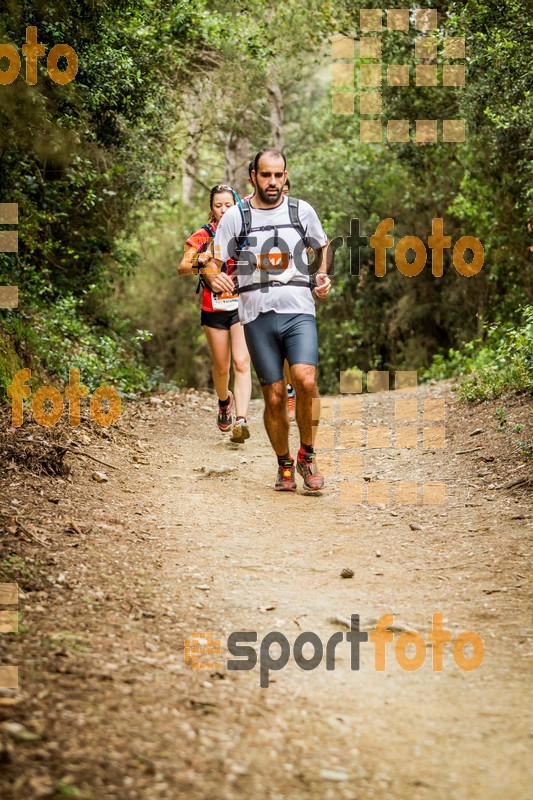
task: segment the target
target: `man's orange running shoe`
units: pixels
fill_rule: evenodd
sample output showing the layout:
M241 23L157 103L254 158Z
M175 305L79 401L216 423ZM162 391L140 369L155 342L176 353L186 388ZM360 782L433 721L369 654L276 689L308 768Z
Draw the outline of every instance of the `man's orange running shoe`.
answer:
M292 459L288 459L278 466L278 472L276 482L274 487L276 491L296 491L295 471L294 462Z
M316 455L313 453L306 453L304 458L297 458L297 470L304 480L304 487L309 491L318 491L322 489L324 485L324 478L319 472L316 463Z

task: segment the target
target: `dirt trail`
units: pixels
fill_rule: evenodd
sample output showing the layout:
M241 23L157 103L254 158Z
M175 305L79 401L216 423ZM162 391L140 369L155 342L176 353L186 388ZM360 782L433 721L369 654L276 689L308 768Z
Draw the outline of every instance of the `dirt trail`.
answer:
M446 447L433 449L361 448L364 484L405 481L446 484L446 505L348 504L335 475L321 497L273 493L275 466L261 421L262 403L254 402L251 417L253 438L244 446L232 445L213 428L214 398L197 393L128 410L110 441L86 438L87 451L122 468L106 470L110 481L98 485L90 476L100 466L73 458L73 483L34 477L23 488L13 478L2 506L14 499L19 519L32 519L40 540L38 571L23 559L30 546L10 537L0 581L17 579L23 591L22 618L26 630L3 645L4 662L20 665L20 693L0 699L0 728L4 742L0 787L6 800L34 797L243 799L332 798L420 799L525 798L528 793L528 668L533 654L527 642L532 515L528 482L500 489L529 470L499 439L493 411L460 407L446 384L422 387L404 397L447 401ZM360 670L350 669L350 646L345 641L337 646L335 669L301 670L292 658L283 670L271 673L267 690L259 687L259 666L249 671L228 671L225 644L231 631L257 631L259 645L268 631L282 631L291 645L301 631L314 631L325 644L351 614L360 614L362 629L369 632L384 613L392 613L397 631L416 630L426 638L434 612L441 612L454 639L462 630L478 632L486 646L483 664L471 673L459 669L447 644L442 672L432 671L430 648L420 670L408 673L396 664L394 642L386 645L386 670L374 669L374 644L362 643ZM193 669L184 662L183 642L194 632L212 633L222 644L219 669ZM362 421L350 426L395 428L392 393L364 395ZM355 570L352 580L339 577L344 566Z

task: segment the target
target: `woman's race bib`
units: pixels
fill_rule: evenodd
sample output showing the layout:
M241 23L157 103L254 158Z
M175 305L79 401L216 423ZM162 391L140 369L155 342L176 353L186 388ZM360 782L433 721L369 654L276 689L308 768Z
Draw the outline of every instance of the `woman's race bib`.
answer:
M225 292L218 294L212 293L212 306L214 311L235 311L238 307L238 294L232 294Z

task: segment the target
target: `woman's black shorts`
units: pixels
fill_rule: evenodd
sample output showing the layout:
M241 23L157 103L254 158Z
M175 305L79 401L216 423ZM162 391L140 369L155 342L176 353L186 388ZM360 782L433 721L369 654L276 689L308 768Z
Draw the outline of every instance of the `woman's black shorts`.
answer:
M235 324L239 323L238 310L236 309L233 311L220 311L212 312L201 310L201 324L213 328L224 329L228 330Z

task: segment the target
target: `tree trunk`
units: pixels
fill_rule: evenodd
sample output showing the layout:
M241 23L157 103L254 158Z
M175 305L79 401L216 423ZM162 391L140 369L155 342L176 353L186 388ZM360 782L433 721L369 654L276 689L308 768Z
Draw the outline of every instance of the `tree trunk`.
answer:
M273 147L282 151L285 145L284 138L284 108L282 92L279 85L276 80L271 79L267 85L267 89L270 105L270 118L272 141Z
M233 130L230 133L226 142L225 151L225 181L231 185L241 196L248 191L248 164L250 159L249 146L249 142L247 137Z
M193 177L197 169L200 125L200 118L196 117L190 120L187 145L183 154L182 163L182 202L187 205L192 204L195 200L197 184Z

